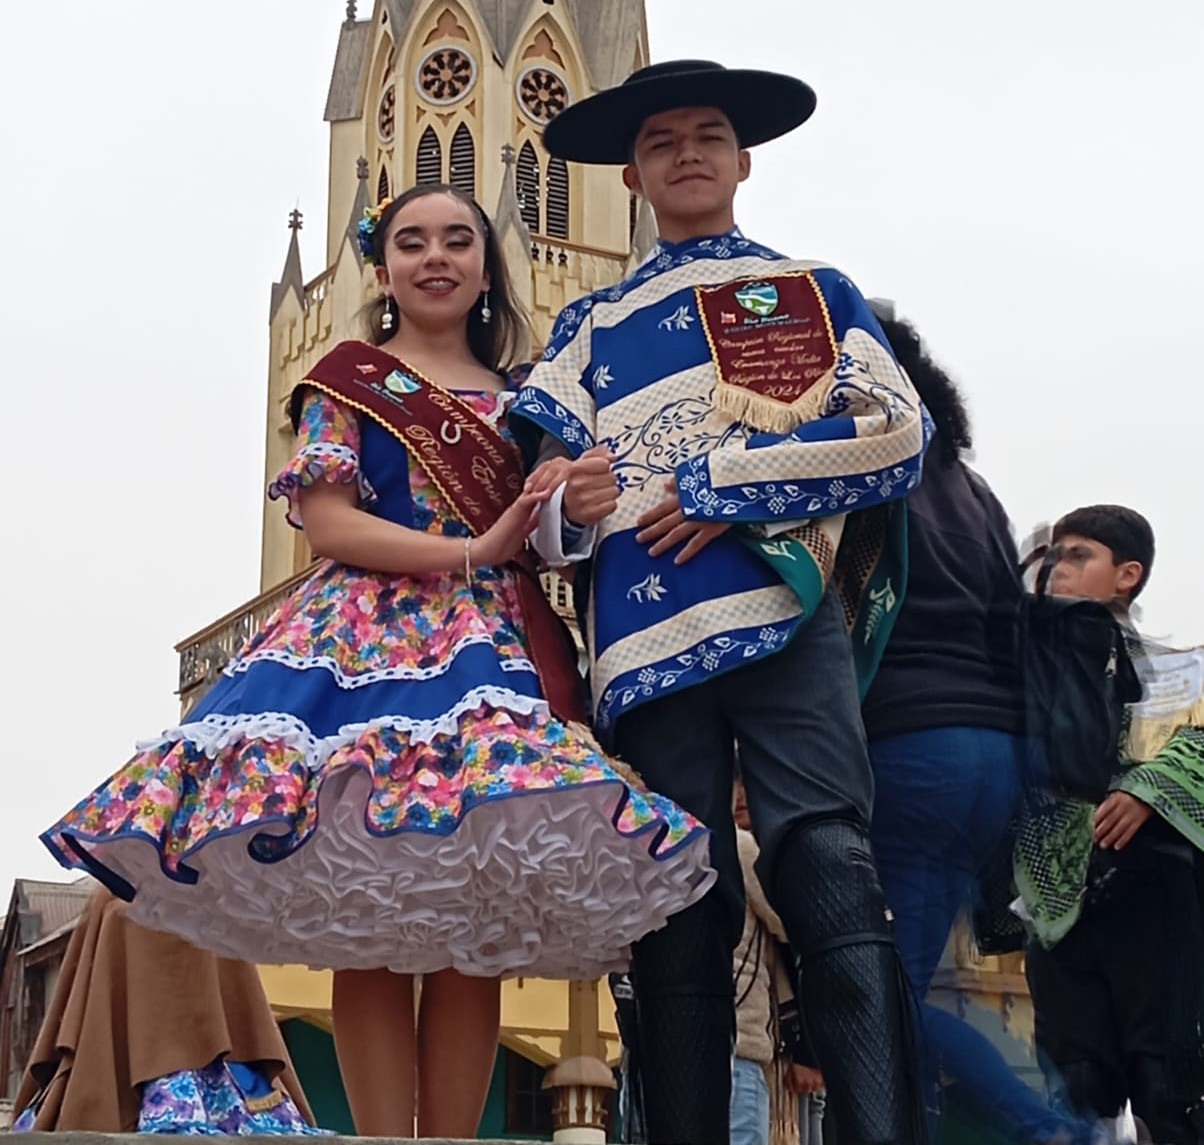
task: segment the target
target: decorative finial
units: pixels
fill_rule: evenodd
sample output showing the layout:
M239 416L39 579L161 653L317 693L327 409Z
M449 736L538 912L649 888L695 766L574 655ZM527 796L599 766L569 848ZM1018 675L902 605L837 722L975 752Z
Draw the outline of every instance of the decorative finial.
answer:
M514 147L508 142L501 147L501 158L504 165L508 168L514 165L516 161L516 152Z
M351 26L357 21L357 5L356 0L347 0L346 11L345 26Z
M369 163L366 157L361 156L357 160L356 165L357 179L361 181L367 181L370 173L369 168Z
M299 209L295 208L289 214L288 228L292 231L296 232L303 228L303 217Z

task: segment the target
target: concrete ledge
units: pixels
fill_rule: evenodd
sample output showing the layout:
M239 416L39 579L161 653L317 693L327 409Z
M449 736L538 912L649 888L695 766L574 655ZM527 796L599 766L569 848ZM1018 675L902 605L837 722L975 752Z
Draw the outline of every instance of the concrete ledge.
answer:
M0 1131L0 1137L6 1145L94 1145L146 1145L156 1139L156 1135L118 1134L106 1134L86 1132L50 1133L15 1133ZM321 1145L325 1142L335 1145L361 1145L367 1141L380 1145L414 1145L413 1139L363 1138L336 1136L323 1137L301 1136L248 1136L244 1137L207 1137L199 1140L214 1142L224 1141L244 1145ZM491 1145L483 1140L469 1142L427 1138L421 1140L431 1145ZM524 1142L511 1139L504 1142L494 1142L493 1145L544 1145L539 1142Z

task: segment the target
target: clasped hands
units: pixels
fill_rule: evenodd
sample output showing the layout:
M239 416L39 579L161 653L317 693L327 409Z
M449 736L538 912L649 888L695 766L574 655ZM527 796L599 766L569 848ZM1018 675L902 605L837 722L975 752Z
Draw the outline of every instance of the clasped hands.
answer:
M620 483L613 469L614 456L605 445L597 445L574 460L562 457L548 460L534 470L526 482L524 493L549 493L564 484L563 510L566 520L574 526L588 527L598 524L617 509ZM681 545L673 561L677 565L684 565L729 527L727 525L687 520L682 511L675 484L670 480L665 486L668 495L637 518L636 541L647 546L650 556L657 557Z

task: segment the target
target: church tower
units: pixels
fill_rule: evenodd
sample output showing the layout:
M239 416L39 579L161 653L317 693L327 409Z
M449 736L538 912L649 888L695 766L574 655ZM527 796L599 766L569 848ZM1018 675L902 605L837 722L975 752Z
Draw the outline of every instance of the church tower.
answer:
M297 233L303 222L296 211L289 219L292 233L281 278L271 290L266 479L285 465L293 444L283 400L314 363L341 339L355 336L355 316L378 289L355 244L355 228L365 208L416 183L446 182L474 195L495 221L517 293L533 316L537 337L545 339L562 306L595 287L621 280L641 239L651 233L648 214L624 187L617 169L580 167L548 156L541 143L543 126L568 103L615 84L649 61L644 0L377 0L363 19L354 0L349 0L339 38L324 117L330 126L326 268L308 281L303 277ZM274 503L264 513L261 588L265 593L304 569L311 559L302 535L289 527Z

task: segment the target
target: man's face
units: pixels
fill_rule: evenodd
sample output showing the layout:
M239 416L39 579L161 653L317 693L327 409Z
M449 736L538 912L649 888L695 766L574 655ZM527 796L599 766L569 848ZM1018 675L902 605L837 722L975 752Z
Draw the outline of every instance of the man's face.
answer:
M624 169L624 180L629 189L647 198L658 219L701 219L730 210L738 184L748 177L751 162L747 151L741 150L732 124L723 112L713 108L681 108L657 114L644 121L633 147L633 162Z
M1143 570L1139 561L1115 563L1112 550L1099 542L1077 535L1069 534L1062 537L1055 545L1057 560L1050 577L1050 591L1056 595L1094 599L1107 604L1118 598L1127 601L1130 593L1140 579Z

